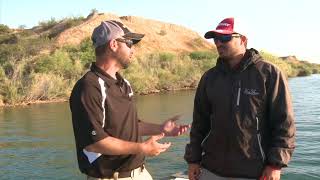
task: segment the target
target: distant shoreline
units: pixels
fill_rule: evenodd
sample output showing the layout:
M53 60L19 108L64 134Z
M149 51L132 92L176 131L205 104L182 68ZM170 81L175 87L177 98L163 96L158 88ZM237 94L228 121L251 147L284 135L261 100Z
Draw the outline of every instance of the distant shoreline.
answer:
M68 102L68 96L67 98L63 98L48 100L39 100L27 102L25 102L14 104L0 104L0 108L11 107L17 107L33 105L40 104L58 103L61 102ZM184 91L194 90L197 88L195 87L189 87L185 88L174 89L162 90L154 90L147 93L143 93L137 94L140 96L145 96L155 94L165 93L167 92Z
M14 104L0 104L0 108L13 107L17 107L33 105L40 104L58 103L61 102L68 102L68 96L67 98L63 98L48 100L39 100L27 102L25 102ZM184 87L186 88L170 89L156 90L150 91L147 93L141 93L137 95L142 96L143 96L155 94L170 92L181 91L187 91L196 90L197 87ZM292 78L303 77L307 77L316 74L310 74L312 75L305 76L301 76L289 77L289 79Z

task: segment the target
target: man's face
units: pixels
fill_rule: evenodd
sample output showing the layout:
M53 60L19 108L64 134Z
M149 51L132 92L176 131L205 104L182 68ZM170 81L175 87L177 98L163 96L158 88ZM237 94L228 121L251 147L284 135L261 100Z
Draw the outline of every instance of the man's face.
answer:
M218 34L220 35L216 35L214 39L214 42L217 48L220 58L227 59L231 59L238 55L240 50L243 48L245 48L245 45L240 34L232 34L226 35Z
M133 52L133 41L129 39L126 39L122 37L118 37L120 38L114 39L116 40L118 44L118 48L115 54L117 60L120 66L124 69L128 68L128 67L132 60Z

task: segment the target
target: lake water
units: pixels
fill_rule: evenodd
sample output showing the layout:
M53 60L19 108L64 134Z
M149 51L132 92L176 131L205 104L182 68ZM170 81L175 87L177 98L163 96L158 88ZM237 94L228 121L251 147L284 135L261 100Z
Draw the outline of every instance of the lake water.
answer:
M68 103L54 103L52 104L42 104L23 107L7 108L0 108L0 179L86 179L79 171L76 160L74 140ZM308 77L290 78L289 83L292 94L296 119L297 131L297 147L289 167L284 169L282 179L287 180L307 180L320 179L320 75L313 75ZM137 97L137 104L140 117L145 120L151 122L159 123L175 114L182 114L181 123L190 123L192 120L192 114L194 91L180 91L164 94L160 94ZM172 147L166 152L156 157L147 159L147 167L155 180L162 179L169 176L174 173L186 170L187 166L183 159L184 149L185 145L188 141L188 136L184 135L176 138L166 138L162 141L169 141L173 143Z

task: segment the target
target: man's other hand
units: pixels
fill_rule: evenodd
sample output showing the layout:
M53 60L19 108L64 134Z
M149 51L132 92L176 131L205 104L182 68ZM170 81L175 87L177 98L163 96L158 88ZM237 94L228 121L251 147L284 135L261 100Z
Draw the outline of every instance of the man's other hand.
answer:
M181 116L179 115L177 115L168 119L163 123L161 127L162 127L162 132L164 132L166 136L178 136L183 134L186 133L191 126L190 124L188 125L180 125L176 124L176 121L180 119Z
M201 174L201 169L199 164L188 164L188 175L190 180L198 180L199 178L200 172Z
M281 173L281 169L279 168L275 168L270 166L266 166L264 170L262 175L259 180L280 180Z
M156 156L163 152L165 152L171 145L171 143L158 143L157 141L163 138L164 136L164 134L163 133L158 135L152 136L144 142L141 145L141 149L142 153L146 155L147 156Z

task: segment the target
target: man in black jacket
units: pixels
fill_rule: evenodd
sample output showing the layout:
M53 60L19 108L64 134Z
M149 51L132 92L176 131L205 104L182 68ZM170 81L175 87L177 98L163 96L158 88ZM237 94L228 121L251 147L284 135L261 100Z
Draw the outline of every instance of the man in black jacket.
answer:
M236 29L238 25L234 18L226 18L213 30L206 33L205 38L213 38L215 44L219 54L216 66L206 72L201 79L195 96L193 120L190 135L190 144L186 145L185 159L189 165L188 172L190 180L198 179L203 180L225 180L231 178L237 180L248 179L279 180L282 168L287 166L295 147L295 125L291 99L286 78L280 70L272 64L265 62L255 49L247 49L247 34Z

